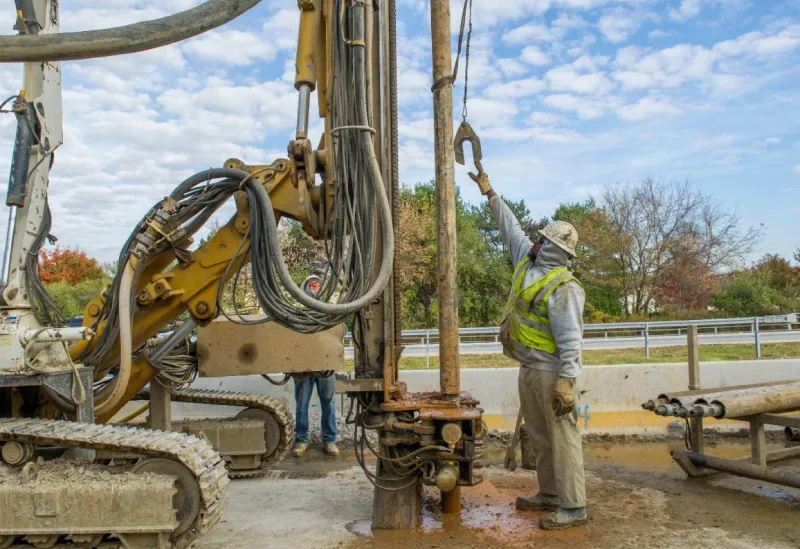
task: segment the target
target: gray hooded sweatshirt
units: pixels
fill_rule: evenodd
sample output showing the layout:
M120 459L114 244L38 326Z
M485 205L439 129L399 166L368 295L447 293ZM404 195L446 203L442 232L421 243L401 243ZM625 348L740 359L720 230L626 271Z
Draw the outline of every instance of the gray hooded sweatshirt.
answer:
M582 368L581 358L583 325L582 320L585 298L584 290L573 280L557 287L550 297L548 304L548 315L551 331L556 343L555 353L532 349L508 337L508 320L501 327L501 339L503 343L505 355L532 369L557 372L563 378L578 378ZM518 221L512 212L499 196L495 196L489 202L490 208L500 232L502 239L510 253L514 266L527 257L532 246L532 242L522 230ZM543 246L532 267L528 269L522 284L523 288L529 286L555 268L568 266L568 254L559 247L548 242Z

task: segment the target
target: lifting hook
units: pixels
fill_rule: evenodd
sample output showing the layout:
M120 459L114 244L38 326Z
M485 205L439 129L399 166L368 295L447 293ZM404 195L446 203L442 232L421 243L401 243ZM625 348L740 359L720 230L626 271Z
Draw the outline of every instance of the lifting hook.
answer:
M483 169L481 164L482 156L481 145L480 140L477 135L468 122L464 121L460 124L454 139L454 144L455 160L460 164L464 165L465 161L463 148L464 142L470 142L472 149L473 162L477 169L479 174L483 173Z

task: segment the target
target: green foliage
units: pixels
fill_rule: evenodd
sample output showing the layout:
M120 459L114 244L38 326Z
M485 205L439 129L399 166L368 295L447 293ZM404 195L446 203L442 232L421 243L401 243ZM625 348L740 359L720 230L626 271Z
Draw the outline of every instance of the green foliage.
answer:
M506 302L511 271L510 261L503 253L499 239L493 240L496 230L487 207L467 205L457 191L456 197L457 251L457 273L459 320L460 326L473 326L490 325L498 322ZM438 324L435 185L432 181L412 187L404 187L401 191L398 223L400 227L396 242L399 267L396 274L397 285L403 296L403 314L404 328L432 327ZM515 204L521 214L527 216L523 201Z
M572 269L583 284L586 295L585 315L588 322L606 322L613 321L623 313L622 300L622 288L617 265L614 259L614 242L618 240L603 209L591 198L583 202L559 205L553 216L554 220L566 221L574 225L579 235L577 256L572 262Z
M780 295L762 280L748 274L743 273L734 276L711 295L711 302L714 307L733 316L754 316L766 314L775 311L776 301L780 301Z
M83 315L83 310L87 303L99 295L107 285L107 281L103 278L92 278L83 280L74 286L64 282L47 283L45 286L51 297L63 315L67 318Z

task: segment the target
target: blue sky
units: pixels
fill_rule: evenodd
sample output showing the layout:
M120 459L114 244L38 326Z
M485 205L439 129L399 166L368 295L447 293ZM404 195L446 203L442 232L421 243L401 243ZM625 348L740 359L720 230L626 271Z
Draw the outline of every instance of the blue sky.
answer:
M643 178L686 180L740 214L745 225L764 225L766 236L757 254L778 253L788 257L800 243L796 227L800 205L800 0L474 0L469 119L483 140L485 168L499 193L526 200L535 216L551 214L558 204L599 195L607 184L634 182ZM55 232L63 245L78 246L101 260L113 259L131 228L149 206L170 191L184 177L235 156L251 163L269 163L283 156L295 124L296 94L292 85L297 16L294 0L264 0L258 7L230 25L187 42L122 58L63 63L65 143L56 154L50 190ZM401 179L408 185L433 177L429 12L425 0L399 0ZM159 17L200 3L194 0L107 0L99 10L91 0L62 0L62 31L100 28ZM7 173L14 133L12 116L0 117L0 171ZM0 93L13 94L21 85L20 66L0 66ZM482 199L460 166L456 178L467 201ZM0 9L9 34L14 20L10 1ZM452 2L454 34L462 5ZM320 135L320 122L311 121L312 136ZM455 113L460 113L460 78Z

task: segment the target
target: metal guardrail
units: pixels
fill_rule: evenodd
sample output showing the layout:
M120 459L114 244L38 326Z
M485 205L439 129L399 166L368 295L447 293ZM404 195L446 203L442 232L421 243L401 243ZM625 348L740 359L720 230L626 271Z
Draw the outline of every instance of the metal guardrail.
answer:
M700 334L738 333L753 333L757 357L761 357L760 336L761 331L772 331L793 330L793 325L798 324L798 313L783 315L678 321L631 322L588 324L584 324L584 338L635 337L644 338L645 358L650 357L650 336L683 335L689 326L697 326ZM490 343L499 341L500 326L490 327L468 327L459 329L459 342L464 343ZM438 342L438 329L414 329L401 331L402 344L407 345L418 345L427 347ZM352 336L349 332L345 336L345 345L352 346Z

